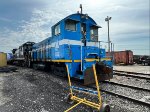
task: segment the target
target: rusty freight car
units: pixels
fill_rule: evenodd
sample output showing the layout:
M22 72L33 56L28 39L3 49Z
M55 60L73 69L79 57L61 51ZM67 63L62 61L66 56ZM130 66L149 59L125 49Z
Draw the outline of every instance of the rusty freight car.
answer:
M123 51L114 51L113 53L107 53L108 57L109 55L109 54L113 55L114 63L114 64L118 65L116 64L130 65L132 65L134 63L133 60L133 52L130 50L127 50Z
M133 52L131 50L127 50L125 51L115 51L114 54L114 64L120 64L129 65L133 64Z

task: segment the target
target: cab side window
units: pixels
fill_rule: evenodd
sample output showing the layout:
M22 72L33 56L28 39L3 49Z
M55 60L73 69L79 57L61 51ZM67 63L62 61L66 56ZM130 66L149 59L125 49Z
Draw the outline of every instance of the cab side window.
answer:
M66 30L75 31L77 30L76 25L76 21L71 20L67 20L65 23L65 28Z
M59 24L55 26L54 29L54 34L56 35L60 34L60 24Z
M94 41L98 41L98 28L96 27L91 27L90 34L91 36L91 40Z

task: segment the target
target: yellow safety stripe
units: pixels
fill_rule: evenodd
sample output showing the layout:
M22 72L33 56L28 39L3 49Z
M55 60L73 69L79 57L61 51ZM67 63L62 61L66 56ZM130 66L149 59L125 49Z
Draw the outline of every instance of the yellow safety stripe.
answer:
M74 62L81 62L81 60L74 60Z
M37 61L43 61L56 62L81 62L81 60L72 60L74 61L70 60L64 60L66 59L62 60L49 60L41 59L43 60L37 59ZM87 62L99 61L99 59L89 58L90 59L85 59L86 63ZM102 61L107 60L105 61L110 61L112 59L110 58L102 58L100 60ZM34 61L36 61L35 58Z
M53 62L72 62L72 60L50 60Z
M92 59L84 59L88 62L99 61L99 60L100 59L91 58ZM104 60L109 61L112 59L110 58L101 58L100 60L102 61Z
M88 62L99 61L99 59L84 59Z
M110 61L112 59L110 58L101 58L101 61L106 60L106 61Z

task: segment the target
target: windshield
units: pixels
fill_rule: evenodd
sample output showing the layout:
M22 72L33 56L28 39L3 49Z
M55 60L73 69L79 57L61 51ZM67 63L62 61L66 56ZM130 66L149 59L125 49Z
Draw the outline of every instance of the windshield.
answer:
M90 34L91 36L91 40L94 41L98 41L98 28L96 27L91 27Z

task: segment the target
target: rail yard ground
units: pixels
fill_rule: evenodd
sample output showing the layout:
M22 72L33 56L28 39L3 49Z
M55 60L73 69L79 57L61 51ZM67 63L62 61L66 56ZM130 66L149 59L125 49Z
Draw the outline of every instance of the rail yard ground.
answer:
M150 66L136 65L135 63L135 65L121 66L114 66L114 70L119 70L123 71L136 72L141 73L150 74Z
M66 103L64 100L65 96L69 93L68 88L68 83L66 79L55 76L50 73L36 70L28 68L17 67L18 70L15 72L4 73L0 73L0 112L62 112L71 106L71 104ZM113 96L104 92L102 92L103 100L104 101L110 104L111 108L111 112L150 112L150 107L141 104L135 103L126 99L120 98L116 96ZM132 97L138 98L149 101L150 103L150 93L148 92L143 91L131 90L130 88L126 88L120 87L116 85L112 85L103 83L102 85L101 83L102 89L108 89L112 91L119 92L128 96L128 95ZM122 83L131 85L135 85L135 83L139 84L140 87L150 89L150 82L148 79L147 81L143 79L139 80L130 78L127 78L119 76L115 76L113 80L111 81L117 81ZM134 72L149 73L150 71L150 66L144 66L134 65L132 66L114 66L115 70L130 71ZM74 112L92 112L92 109L84 105L80 105L71 111ZM90 96L90 98L96 100L95 96ZM143 98L147 98L148 99L143 99Z

